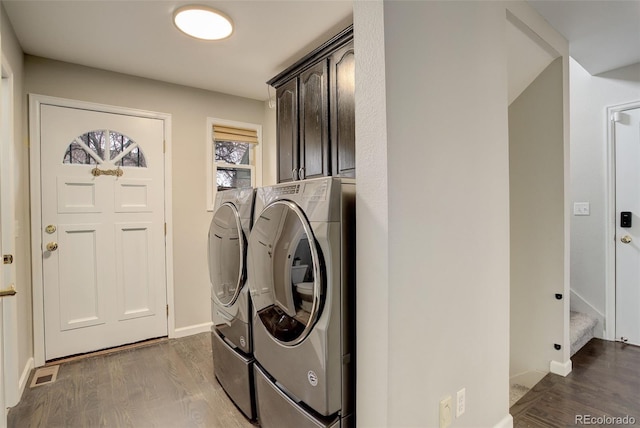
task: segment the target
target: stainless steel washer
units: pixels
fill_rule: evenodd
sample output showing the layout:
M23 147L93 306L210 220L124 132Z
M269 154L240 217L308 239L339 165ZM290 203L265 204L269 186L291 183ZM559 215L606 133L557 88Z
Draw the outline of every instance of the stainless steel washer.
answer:
M254 224L248 246L248 279L253 305L253 329L258 420L264 428L289 426L292 422L298 427L318 427L347 426L353 420L355 357L354 331L355 253L355 180L328 177L266 187L257 190Z
M220 192L216 195L213 218L210 225L208 241L208 256L211 287L212 326L212 346L215 375L221 385L232 400L249 419L256 419L253 374L253 364L251 328L251 305L248 288L246 284L246 255L247 239L250 233L255 193L254 189L234 189Z

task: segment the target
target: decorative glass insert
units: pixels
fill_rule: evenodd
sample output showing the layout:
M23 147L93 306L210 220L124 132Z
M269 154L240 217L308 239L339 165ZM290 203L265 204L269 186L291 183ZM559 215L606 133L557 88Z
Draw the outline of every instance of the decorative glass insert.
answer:
M79 144L74 141L68 147L65 154L63 163L68 164L79 164L96 165L97 163L95 159Z
M142 150L135 142L125 135L112 130L95 130L83 134L75 138L67 148L63 160L63 164L81 164L94 165L107 163L109 161L117 166L130 167L147 167L146 160ZM108 134L109 144L107 144L107 136Z

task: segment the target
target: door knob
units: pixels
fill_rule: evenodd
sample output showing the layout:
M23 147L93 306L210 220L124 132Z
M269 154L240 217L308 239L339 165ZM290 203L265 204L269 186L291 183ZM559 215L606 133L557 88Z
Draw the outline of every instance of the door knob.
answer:
M621 242L627 244L631 242L632 242L632 238L628 235L626 235L621 238Z
M53 233L57 230L55 225L49 224L51 225L46 226L45 230L48 234L52 234Z
M46 246L47 250L51 252L56 251L58 248L58 244L55 242L49 242Z

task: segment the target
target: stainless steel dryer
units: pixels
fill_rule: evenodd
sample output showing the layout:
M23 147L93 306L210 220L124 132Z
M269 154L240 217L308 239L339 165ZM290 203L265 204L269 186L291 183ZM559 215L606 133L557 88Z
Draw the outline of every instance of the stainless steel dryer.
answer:
M249 239L248 258L248 272L253 308L253 329L258 422L264 428L354 426L355 322L354 304L355 280L355 180L328 177L278 185L257 189L254 225Z
M248 286L246 286L246 257L247 239L251 229L255 190L250 188L228 190L217 193L208 239L208 257L211 286L212 328L212 346L215 375L221 385L232 400L249 419L255 419L255 400L253 376L253 363L251 331L251 310Z

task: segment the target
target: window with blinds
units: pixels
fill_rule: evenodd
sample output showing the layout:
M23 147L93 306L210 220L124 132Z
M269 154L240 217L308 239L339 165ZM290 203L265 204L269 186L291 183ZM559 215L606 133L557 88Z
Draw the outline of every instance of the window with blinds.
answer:
M256 129L251 129L213 124L213 141L214 149L213 151L214 157L213 161L216 168L216 184L217 190L222 190L234 188L238 188L255 187L255 148L258 143L258 133Z

